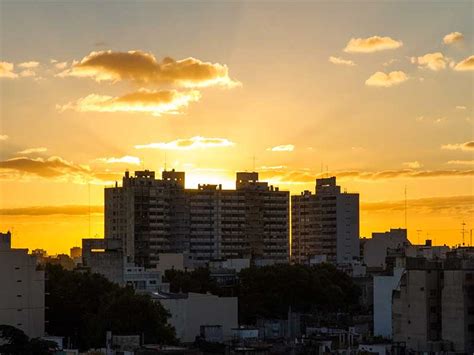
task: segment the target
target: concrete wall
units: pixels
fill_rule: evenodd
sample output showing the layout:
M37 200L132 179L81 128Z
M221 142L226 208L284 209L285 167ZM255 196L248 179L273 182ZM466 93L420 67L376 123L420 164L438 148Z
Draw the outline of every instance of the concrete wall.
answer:
M343 193L337 195L336 204L337 213L336 211L337 224L336 228L337 232L337 236L336 259L338 264L350 264L355 258L359 258L360 254L359 235L359 194L351 194Z
M400 281L401 276L403 272L403 269L395 268L393 274L388 276L374 276L373 297L374 309L373 307L374 335L377 336L381 336L388 339L392 338L392 293L394 289L396 289Z
M27 249L13 249L1 248L0 253L0 283L2 286L0 289L0 324L5 324L13 326L22 330L30 337L40 337L44 335L45 310L44 289L44 271L37 270L36 262L36 258L27 254Z
M231 329L238 326L238 301L237 297L219 297L214 295L206 294L189 293L187 298L167 299L159 300L162 305L170 312L172 316L168 321L176 330L177 337L183 342L194 342L196 336L200 335L200 325L222 325L224 340L230 339L232 335Z

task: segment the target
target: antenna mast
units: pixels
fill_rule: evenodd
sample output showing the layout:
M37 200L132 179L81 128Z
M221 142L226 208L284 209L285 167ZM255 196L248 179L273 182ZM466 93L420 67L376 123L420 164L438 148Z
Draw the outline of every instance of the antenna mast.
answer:
M462 225L462 246L464 246L465 242L465 226L466 224L463 220Z
M404 195L405 199L404 204L404 208L405 210L404 212L405 216L404 214L405 224L405 229L407 229L407 187L405 184Z

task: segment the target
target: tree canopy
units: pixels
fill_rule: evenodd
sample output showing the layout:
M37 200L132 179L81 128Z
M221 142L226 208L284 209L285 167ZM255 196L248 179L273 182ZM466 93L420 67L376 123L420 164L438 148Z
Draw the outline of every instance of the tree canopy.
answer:
M232 294L239 297L239 311L241 323L253 324L258 317L285 319L290 308L296 312L310 312L314 310L333 312L338 311L347 311L357 306L360 290L348 275L329 264L321 264L313 266L279 264L271 266L246 268L238 274L239 281L233 290L220 289L210 277L209 270L204 268L197 269L193 271L182 271L170 270L166 271L165 276L172 292L194 292L203 293L210 292L220 296Z
M109 281L103 276L86 272L68 271L57 265L48 264L46 268L47 278L47 290L48 294L46 300L47 311L46 315L47 323L46 331L50 334L69 338L74 346L82 350L104 347L106 330L118 335L143 335L146 343L168 344L176 342L174 329L166 323L169 314L159 303L155 303L149 296L136 294L132 288L128 287L123 288Z
M31 339L21 330L9 325L0 325L0 354L7 355L46 355L53 354L57 347L56 343L36 338Z

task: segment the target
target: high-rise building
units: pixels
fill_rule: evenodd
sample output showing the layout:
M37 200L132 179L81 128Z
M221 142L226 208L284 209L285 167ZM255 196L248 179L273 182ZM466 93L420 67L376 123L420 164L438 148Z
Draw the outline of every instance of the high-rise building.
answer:
M258 181L258 173L237 173L236 190L224 190L221 185L199 185L197 189L184 189L185 172L163 171L161 180L155 178L154 171L137 171L134 178L126 173L121 187L108 188L105 192L105 235L107 239L121 239L125 255L129 261L147 267L155 266L158 262L158 254L186 252L199 264L216 259L242 258L247 257L259 262L268 263L276 262L283 263L288 261L289 235L289 193L270 186L265 182Z
M133 178L127 171L122 180L122 187L105 188L105 239L117 239L121 241L124 255L129 262L134 262L138 265L149 267L158 263L158 253L167 253L178 252L188 249L187 241L188 213L184 190L184 173L172 171L163 171L163 179L155 179L155 172L146 170L136 172Z
M11 248L11 232L0 233L0 282L1 286L0 293L0 324L10 325L22 330L28 336L34 338L44 336L45 320L45 280L44 271L38 268L35 255L29 255L27 249L17 249Z
M338 264L348 264L360 257L359 236L359 194L353 193L341 193L341 188L336 184L336 177L316 179L316 190L314 195L309 191L305 191L300 195L292 196L292 260L297 263L308 263L315 258Z

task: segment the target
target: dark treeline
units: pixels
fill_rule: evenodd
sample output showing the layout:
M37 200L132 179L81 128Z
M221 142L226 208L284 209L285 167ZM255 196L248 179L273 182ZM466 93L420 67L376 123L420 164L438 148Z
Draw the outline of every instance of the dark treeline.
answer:
M233 295L239 297L239 318L241 323L252 324L260 317L286 319L289 309L296 312L310 312L314 311L333 312L348 312L357 307L360 290L350 277L329 264L320 264L312 267L301 265L281 265L257 267L252 267L241 271L238 276L240 280L232 290L228 288L220 289L209 276L209 270L202 268L191 272L171 270L165 272L165 280L170 283L171 292L197 292L202 293L209 292L223 296Z
M65 271L61 266L48 264L45 269L48 276L46 304L47 308L46 317L47 323L46 330L48 334L65 337L71 341L71 345L83 350L105 346L105 332L111 330L114 334L131 335L143 335L146 343L162 343L171 344L176 342L174 329L167 324L168 312L158 303L153 302L149 296L136 294L132 288L127 287L123 288L109 281L101 275L84 272Z

